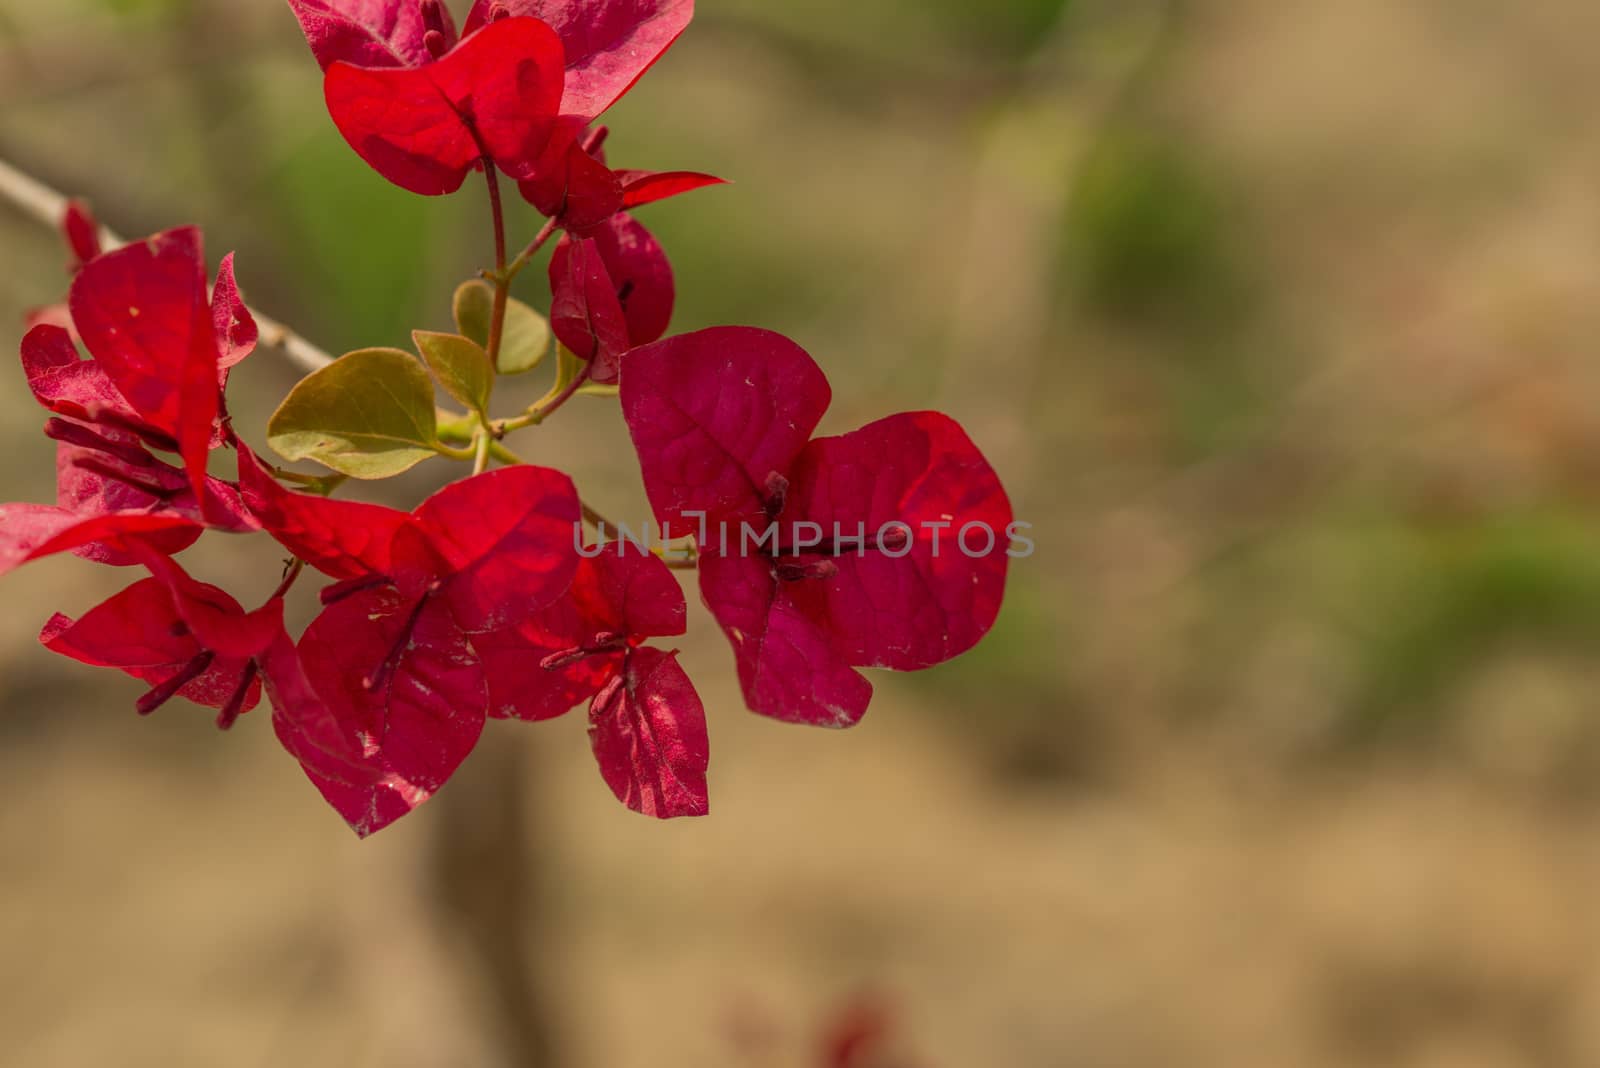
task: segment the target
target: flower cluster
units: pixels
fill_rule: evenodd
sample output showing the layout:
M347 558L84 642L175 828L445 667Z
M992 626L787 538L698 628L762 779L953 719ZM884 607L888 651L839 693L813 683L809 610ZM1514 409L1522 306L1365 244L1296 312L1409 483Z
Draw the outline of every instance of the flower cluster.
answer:
M61 551L147 575L75 620L56 613L40 635L46 648L91 665L117 668L150 686L136 706L145 715L177 696L216 710L224 730L267 698L276 735L330 804L363 836L385 827L436 793L475 746L489 718L550 720L587 701L591 742L604 781L630 809L662 818L706 813L709 748L703 705L673 652L648 643L685 632L687 606L674 569L697 568L702 598L731 642L746 704L779 720L841 728L859 721L872 693L860 667L920 670L965 652L989 630L1003 598L1011 509L997 476L957 423L935 411L897 414L840 437L812 436L832 396L823 371L797 344L768 331L732 326L667 337L676 290L664 250L629 210L721 181L705 174L611 169L597 122L689 25L693 0L477 0L460 29L439 0L288 0L324 73L330 116L356 153L386 179L419 195L448 195L481 173L493 212L495 265L455 291L456 333L415 333L416 353L374 348L347 354L297 384L268 424L267 443L286 461L314 460L331 473L313 476L267 463L236 432L225 402L230 368L251 354L261 334L235 283L231 255L210 278L198 230L178 229L106 251L96 222L75 204L63 222L75 272L66 304L33 313L20 355L57 452L57 503L0 505L0 572ZM675 546L653 550L614 540L564 473L522 462L505 444L510 434L542 424L578 394L619 397L657 523ZM267 535L290 555L277 590L254 610L188 574L175 558L208 531ZM333 496L350 480L385 479L441 455L473 467L410 512ZM496 380L542 367L553 353L554 385L539 403L508 417L490 413ZM285 595L309 573L324 575L320 614L296 641L285 628ZM502 175L546 221L520 255L509 255ZM551 241L548 316L511 296L512 282ZM940 533L960 530L962 552L940 551ZM466 410L440 410L436 387Z

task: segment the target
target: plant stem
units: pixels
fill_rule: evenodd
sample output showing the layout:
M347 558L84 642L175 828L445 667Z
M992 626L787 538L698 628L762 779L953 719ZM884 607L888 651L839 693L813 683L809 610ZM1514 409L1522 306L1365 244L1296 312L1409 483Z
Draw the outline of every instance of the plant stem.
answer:
M508 421L506 429L511 429L513 424L520 426L536 426L541 424L569 401L590 379L592 372L592 363L586 362L582 370L563 390L547 401L542 402L520 419Z
M495 248L494 301L486 349L492 365L498 368L498 358L502 341L511 280L507 270L507 248L503 205L496 166L486 158L483 162L491 209Z
M298 558L294 558L288 567L280 584L268 601L285 596L293 586L305 569L305 560Z
M480 430L475 439L475 452L473 464L473 476L482 474L487 470L491 454L492 436L486 431Z
M476 445L470 445L466 448L454 448L441 441L435 441L432 446L436 452L452 460L460 462L470 462L476 460Z
M546 223L533 240L502 273L508 283L512 280L526 267L533 257L551 238L557 231L556 221L552 219Z

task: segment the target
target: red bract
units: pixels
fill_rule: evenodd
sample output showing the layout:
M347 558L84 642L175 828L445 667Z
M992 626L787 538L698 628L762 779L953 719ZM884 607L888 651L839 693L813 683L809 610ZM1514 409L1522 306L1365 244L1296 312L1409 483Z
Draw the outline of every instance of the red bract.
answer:
M48 421L45 433L59 442L57 509L16 506L4 532L12 565L46 552L68 549L107 563L130 564L126 551L115 544L122 532L139 533L163 552L179 552L198 538L202 524L239 532L257 529L229 485L206 475L206 455L223 440L221 391L228 369L252 351L258 329L239 297L230 256L224 259L213 297L208 295L198 232L178 229L84 263L71 290L72 321L80 322L92 359L81 359L71 331L59 325L36 325L22 341L22 364L38 403L59 417ZM183 455L184 471L157 459L146 446ZM108 541L79 540L90 530L107 532Z
M706 782L709 748L701 701L673 654L647 647L625 653L621 669L595 698L590 709L590 741L604 779L618 799L633 810L659 819L705 815L709 810Z
M734 646L746 702L757 712L790 721L839 727L856 723L870 700L871 686L853 667L920 670L970 649L992 625L1003 595L1011 511L998 478L959 426L943 414L927 412L891 416L850 435L808 440L830 399L826 380L806 352L777 334L744 328L718 328L659 342L628 354L622 378L622 403L657 519L675 535L700 531L702 595Z
M222 390L226 368L250 354L256 339L257 328L238 296L229 256L219 275L215 305L208 290L200 234L192 227L164 233L101 256L84 265L74 280L69 299L72 318L94 363L90 368L79 367L71 340L58 328L39 326L24 341L24 362L37 398L48 408L68 417L132 430L149 441L178 452L202 511L206 511L206 462L209 451L219 442L219 419L223 415Z
M379 587L354 594L327 607L299 642L299 656L310 688L348 737L355 739L363 762L373 770L372 780L352 782L343 774L330 777L313 764L304 769L326 799L362 838L376 832L427 800L441 787L474 747L484 725L488 690L470 640L452 618L446 601L438 597L412 599L395 587Z
M635 170L611 170L606 164L603 148L609 130L603 126L583 131L564 118L544 157L532 177L519 183L519 189L525 199L559 226L578 236L591 236L613 216L627 208L643 206L701 188L725 183L723 179L696 172L654 172Z
M121 511L97 515L85 515L54 506L31 504L0 504L0 576L27 562L90 545L104 546L105 551L127 555L133 552L139 539L166 532L195 530L195 523L180 515L152 514L141 511Z
M316 59L324 71L337 61L373 68L422 66L433 59L426 43L430 27L440 34L446 46L454 43L456 34L448 10L440 3L425 4L422 0L288 0Z
M83 265L101 254L103 250L99 224L86 205L77 199L68 202L62 222L62 234L73 256L71 268L74 272Z
M583 126L609 108L666 52L693 19L694 0L476 0L464 25L467 34L490 22L498 8L513 16L529 16L550 25L559 36L565 49L566 75L560 113Z
M588 272L604 272L624 320L625 334L622 351L653 342L664 335L670 323L675 299L675 284L670 264L659 243L647 229L626 212L613 215L586 240L565 236L554 252L549 269L553 292L559 297L565 284L569 294L578 290L571 280ZM565 327L556 326L557 336L574 352L583 353L561 332ZM598 265L583 262L588 257L597 257ZM606 336L611 337L615 327L608 323ZM576 252L585 246L587 250L581 259ZM597 341L602 335L597 329L592 333ZM609 311L609 301L600 301ZM556 327L553 304L552 325Z
M472 168L487 160L515 179L531 178L554 130L562 91L562 44L550 28L536 19L510 18L482 27L436 61L419 66L358 66L339 60L328 67L324 86L328 110L344 138L365 161L391 182L420 195L442 195L456 191Z
M153 687L136 705L140 714L148 714L177 695L219 711L218 726L225 729L260 701L258 660L283 630L283 601L276 596L255 613L246 613L232 597L215 587L195 581L166 556L145 549L143 554L155 577L136 583L75 621L57 613L44 627L40 641L53 651L91 665L118 668Z
M314 761L305 770L332 805L363 837L380 829L432 796L471 750L487 717L489 682L475 643L518 626L560 597L570 586L578 563L572 535L581 513L571 482L561 473L529 466L509 467L455 483L431 497L412 513L291 492L280 487L247 451L240 449L240 476L247 503L285 548L341 582L323 593L328 607L300 640L298 668L285 659L284 671L304 670L281 686L319 704L351 740L367 777L326 774Z
M146 536L142 540L170 555L185 549L198 538L204 525L234 533L247 533L261 528L241 502L236 486L208 476L206 480L207 514L203 515L185 473L151 455L132 435L102 427L85 426L65 419L51 419L46 426L46 434L57 440L57 507L85 518L122 512L189 520L188 525ZM75 550L79 555L105 563L122 566L136 561L106 546L97 544Z
M599 384L616 383L620 359L630 346L629 327L619 295L595 241L585 240L564 243L553 258L549 269L552 291L550 322L556 337L577 357L592 364L591 379Z
M727 183L725 179L698 172L679 171L669 172L654 172L639 170L619 170L614 172L622 188L622 203L625 208L641 207L699 189Z
M491 716L539 721L560 716L582 701L590 700L590 734L602 775L617 797L632 809L659 818L705 814L708 804L705 779L709 753L703 706L672 654L641 646L646 638L682 634L685 628L685 605L680 586L662 560L637 547L619 543L596 549L580 563L569 595L517 628L476 640L489 679Z

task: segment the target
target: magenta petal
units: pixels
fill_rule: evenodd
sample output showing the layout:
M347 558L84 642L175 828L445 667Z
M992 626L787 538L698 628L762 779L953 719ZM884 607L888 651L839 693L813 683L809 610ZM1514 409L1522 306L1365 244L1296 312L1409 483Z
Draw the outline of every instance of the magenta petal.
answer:
M259 661L264 687L273 707L273 726L280 743L302 766L308 777L331 802L338 811L360 812L368 797L390 777L374 762L368 760L362 743L354 730L341 723L332 706L312 687L297 648L286 632L280 633Z
M489 716L534 722L557 718L594 695L605 685L622 654L618 653L589 657L546 669L541 661L579 645L585 629L570 601L563 598L533 621L472 637L473 646L481 659L489 690Z
M119 249L88 263L73 281L70 299L73 318L94 361L105 370L119 392L148 422L177 438L179 425L184 421L182 389L187 365L194 357L216 359L206 281L198 230L183 227Z
M307 681L343 726L360 741L365 761L379 771L380 782L356 785L329 780L308 767L312 780L359 835L368 836L408 813L436 793L474 747L484 725L487 695L483 674L470 644L454 623L442 599L415 604L391 588L359 592L328 607L308 629L298 646Z
M588 122L611 106L660 58L693 19L694 0L499 0L512 16L531 16L552 26L565 46L567 73L561 113ZM476 0L464 26L467 34L485 24L494 0Z
M408 514L382 506L294 492L281 486L254 454L241 444L238 453L239 474L244 503L270 534L289 551L334 579L349 580L372 574L385 575L391 568L392 548L399 531L412 521Z
M73 318L91 355L140 416L176 441L197 498L204 493L205 468L220 407L219 362L199 232L193 228L183 228L154 236L97 258L84 266L73 282L70 299Z
M421 196L454 193L479 159L489 158L514 180L532 176L554 129L561 89L562 54L560 41L545 24L529 19L505 19L471 35L440 61L415 69L372 69L341 62L332 65L325 76L325 99L333 120L353 149L385 178Z
M661 819L705 815L708 811L706 775L709 761L709 745L702 703L674 655L647 647L630 652L621 670L592 702L590 713L590 740L603 777L619 800L636 812Z
M550 316L551 327L556 336L575 356L592 364L591 379L599 384L616 383L621 357L629 350L629 329L617 291L595 242L591 240L575 240L565 237L552 258L549 269L553 297Z
M431 57L424 43L425 28L418 0L288 0L317 61L324 70L338 60L366 67L394 67L417 66L430 62Z
M747 327L719 327L669 338L628 353L620 382L622 410L640 460L644 483L658 520L676 537L696 533L698 522L685 512L706 512L711 526L748 519L761 524L769 475L785 473L808 440L832 397L828 384L817 364L795 343L776 333Z
M166 586L158 580L150 577L136 583L92 609L75 622L57 613L41 632L40 642L53 651L92 666L125 668L154 668L181 665L200 651L195 639L184 631Z
M675 300L675 284L670 264L660 244L646 228L630 215L618 212L591 233L591 237L618 297L626 321L628 349L655 342L665 334L670 324ZM570 245L570 238L558 246L555 256L559 258Z
M661 559L649 551L622 541L586 551L596 554L581 561L572 585L571 603L586 622L590 633L613 632L632 638L661 637L684 634L686 627L686 604L678 579Z
M620 170L615 172L622 185L623 207L630 208L643 206L699 189L727 183L725 179L703 173L682 171L668 172L654 172L635 170Z
M199 521L199 513L183 473L147 453L127 435L102 428L88 433L100 433L126 451L126 456L143 458L137 466L118 455L62 442L57 448L57 506L84 517L114 513L164 514ZM199 525L186 525L147 534L141 540L168 556L182 551L197 541L203 531ZM71 550L80 557L114 566L128 566L138 562L135 557L106 545L90 543ZM160 488L160 496L148 491Z
M70 200L62 222L62 233L78 267L102 254L101 230L97 220L87 206L79 200Z
M831 539L836 529L846 538L877 535L894 522L913 532L908 547L894 551L845 552L832 558L839 571L832 578L791 584L791 593L833 637L842 655L852 664L914 671L940 663L973 647L992 626L1004 595L1012 509L996 474L959 425L939 412L893 415L848 435L813 440L796 463L784 523L805 519L819 524Z
M552 157L548 154L539 164L530 178L519 183L521 194L541 212L572 232L583 234L602 224L623 207L622 187L615 173L577 144L573 142L562 156Z
M85 516L53 506L26 504L2 504L0 508L0 575L25 563L58 553L71 551L88 544L103 543L110 549L123 553L131 551L137 539L159 533L197 527L192 521L177 515L124 512L93 516Z
M846 662L827 633L817 626L790 597L786 586L775 578L771 562L760 557L708 555L700 557L701 595L734 647L740 682L748 707L757 713L787 722L828 727L849 727L858 722L870 702L872 685Z
M186 628L202 646L232 659L247 660L262 655L284 629L284 605L281 597L275 597L259 610L247 613L233 597L217 587L195 580L175 561L164 555L146 550L140 553L141 561L167 589L174 609Z
M34 325L24 337L21 346L22 363L30 387L41 406L57 414L87 422L111 421L125 425L139 422L132 407L116 388L103 368L93 361L82 359L68 330L52 324Z
M562 595L570 586L578 563L574 532L580 529L581 511L572 481L561 472L529 465L518 465L489 472L449 485L423 503L413 514L449 573L443 594L462 629L476 633L518 624Z
M57 613L46 625L39 638L49 650L89 665L116 668L155 687L174 677L208 647L186 631L167 586L154 579L146 579L127 588L73 621ZM220 653L205 671L182 687L176 694L204 707L221 708L228 704L242 684L248 659ZM248 687L241 711L251 709L259 702L260 686Z
M259 339L259 328L240 295L234 272L234 253L229 253L221 261L212 293L212 309L213 323L220 355L219 366L224 369L231 368L252 353Z
M562 597L522 625L472 637L489 680L491 717L530 720L553 719L595 695L614 673L626 643L647 637L683 634L687 610L678 580L659 558L636 547L614 542L581 559L568 596ZM586 649L595 650L589 655L560 656Z

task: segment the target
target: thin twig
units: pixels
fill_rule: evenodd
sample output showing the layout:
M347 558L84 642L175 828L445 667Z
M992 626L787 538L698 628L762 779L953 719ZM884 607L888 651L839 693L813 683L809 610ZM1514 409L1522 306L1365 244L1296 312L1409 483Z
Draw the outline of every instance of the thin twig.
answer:
M0 159L0 199L10 203L26 215L51 228L60 228L69 202L67 197ZM251 313L259 327L261 344L279 349L294 363L307 372L315 371L332 364L334 357L305 339L285 324L252 308ZM102 227L101 237L106 248L115 248L129 243L111 231Z

